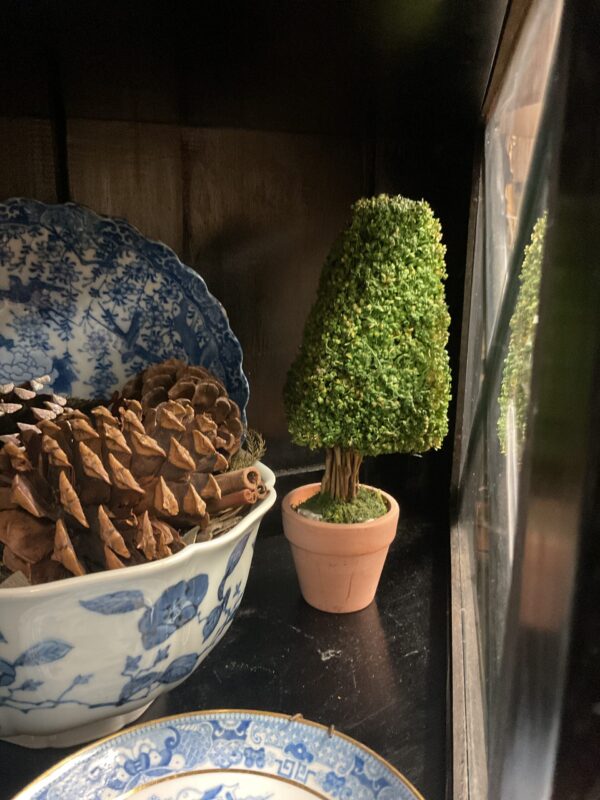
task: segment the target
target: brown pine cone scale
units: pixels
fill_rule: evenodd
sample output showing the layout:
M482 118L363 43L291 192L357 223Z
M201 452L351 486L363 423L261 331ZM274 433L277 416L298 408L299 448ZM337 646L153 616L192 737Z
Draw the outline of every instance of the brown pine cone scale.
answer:
M140 401L145 419L151 417L155 409L162 404L169 401L188 401L197 415L202 417L202 432L216 432L215 447L229 457L239 450L244 430L238 405L228 396L223 383L203 367L188 365L177 359L172 359L149 367L125 385L122 394L123 399L135 399Z
M0 435L5 437L18 432L21 425L33 424L45 419L53 419L61 415L67 402L66 398L45 390L50 380L50 376L44 375L16 386L14 383L0 384Z
M228 396L223 384L206 370L172 360L147 369L126 386L123 393L110 407L67 408L65 399L46 392L47 376L19 386L0 385L0 456L0 547L5 568L22 572L33 585L105 569L117 569L166 557L186 546L177 530L189 529L185 541L211 537L214 525L209 528L209 512L232 515L241 512L239 506L254 503L266 491L255 468L228 473L230 457L239 450L243 431L239 408Z
M184 546L176 527L208 525L206 500L221 496L212 472L227 468L227 460L216 450L217 426L208 426L187 400L162 402L147 421L142 421L142 404L131 399L116 416L103 406L94 407L91 418L77 410L67 409L60 417L23 428L17 438L6 443L0 454L0 541L4 543L4 563L22 569L32 581L51 579L64 573L46 562L53 561L69 574L80 575L99 569L113 569L164 557Z

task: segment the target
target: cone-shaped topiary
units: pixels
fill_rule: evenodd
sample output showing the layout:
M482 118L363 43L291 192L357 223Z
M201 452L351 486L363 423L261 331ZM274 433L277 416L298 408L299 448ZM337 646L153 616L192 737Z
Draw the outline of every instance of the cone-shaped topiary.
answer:
M362 456L393 452L419 452L440 447L447 431L447 410L450 394L450 375L447 345L449 320L443 282L446 275L440 224L426 202L382 195L354 203L351 221L332 248L323 268L315 303L306 322L301 349L288 374L284 395L289 430L295 443L313 448L326 448L327 464L321 490L346 501L355 497Z

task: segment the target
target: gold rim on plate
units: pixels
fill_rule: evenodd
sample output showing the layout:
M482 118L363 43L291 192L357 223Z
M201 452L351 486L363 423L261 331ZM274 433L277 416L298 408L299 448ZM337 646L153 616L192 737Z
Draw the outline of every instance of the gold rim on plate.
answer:
M159 718L143 723L138 723L117 732L101 738L59 761L52 767L45 771L21 790L12 800L19 800L29 791L52 774L59 771L76 758L92 750L105 743L124 735L144 729L150 729L169 722L187 718L214 716L221 714L241 714L259 717L272 717L311 726L323 730L331 736L340 737L372 757L398 778L408 789L414 793L416 800L426 800L416 788L400 771L370 748L362 743L332 727L306 719L301 714L290 715L279 712L263 711L251 709L213 709L200 711L184 712Z
M284 777L262 772L257 772L253 770L248 770L238 769L234 770L222 769L211 769L209 770L193 770L174 774L161 778L154 779L136 787L118 798L116 800L127 800L131 797L144 791L149 787L155 786L190 776L205 774L210 774L221 775L225 774L233 776L240 775L254 775L281 782L282 783L293 786L321 800L329 800L326 796L320 793L315 790Z

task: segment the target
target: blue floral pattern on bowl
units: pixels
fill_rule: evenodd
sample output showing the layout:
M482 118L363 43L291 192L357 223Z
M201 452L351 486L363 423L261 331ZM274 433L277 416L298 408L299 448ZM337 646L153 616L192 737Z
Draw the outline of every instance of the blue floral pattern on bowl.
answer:
M139 631L141 649L152 652L151 659L144 658L144 653L126 656L121 675L125 680L118 696L91 703L72 697L72 689L94 680L94 672L65 677L65 686L56 697L46 696L43 680L30 677L21 684L18 679L18 667L32 668L63 659L74 649L72 644L59 640L42 640L31 646L12 661L0 657L0 706L6 706L23 713L70 704L87 706L91 708L116 708L134 700L145 699L158 684L175 684L186 678L225 631L234 617L242 598L241 581L236 582L233 594L230 587L223 593L222 589L240 561L253 531L245 534L232 551L219 584L218 603L203 616L201 606L209 587L209 575L202 573L187 581L180 581L164 590L155 603L149 603L141 590L121 590L78 601L80 605L89 612L107 616L127 614L144 609L137 625ZM202 628L196 640L202 644L200 650L180 655L163 667L162 662L168 661L170 654L169 644L156 650L182 627L194 621ZM0 644L9 644L6 638L0 633Z
M205 712L163 719L131 729L87 748L64 761L17 796L19 800L58 800L65 797L76 797L80 800L102 800L107 797L119 798L135 790L142 800L194 800L250 800L249 791L253 800L279 800L288 797L285 786L306 790L292 793L292 797L310 795L332 800L417 800L422 797L401 774L371 751L349 738L329 731L325 726L268 712L234 711ZM243 771L248 771L251 776L264 776L263 789L257 796L255 788L262 782L254 777L244 785ZM260 763L253 759L248 766L248 752L262 753Z
M242 369L242 350L231 330L223 307L209 292L203 279L192 269L182 264L173 251L162 243L151 241L124 220L102 217L78 204L51 205L16 197L0 204L0 382L25 380L43 374L51 374L55 392L82 397L106 397L146 365L174 356L207 367L222 380L244 415L248 399L248 384Z
M274 474L263 465L258 465L270 492L231 530L213 540L191 545L164 560L37 586L2 590L0 609L0 737L19 736L48 737L71 731L69 742L77 741L78 730L87 726L114 722L112 729L103 728L95 736L114 731L126 721L122 718L136 712L189 676L224 636L240 605L248 577L260 521L275 500ZM260 762L259 753L250 757Z

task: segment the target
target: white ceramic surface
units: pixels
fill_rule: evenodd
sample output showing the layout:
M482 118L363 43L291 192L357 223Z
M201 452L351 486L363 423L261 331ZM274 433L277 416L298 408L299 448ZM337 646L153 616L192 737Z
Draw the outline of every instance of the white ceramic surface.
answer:
M316 723L275 713L246 710L200 711L169 717L131 728L81 750L53 767L23 790L14 800L178 800L311 800L316 797L325 800L424 800L418 791L392 766L375 753L351 738Z
M275 501L274 474L262 464L260 470L270 491L235 528L212 541L191 545L162 561L69 579L33 587L0 590L0 738L28 736L38 738L15 740L30 746L61 746L89 740L117 729L143 711L154 698L183 681L209 653L229 627L242 598L248 576L259 522Z

